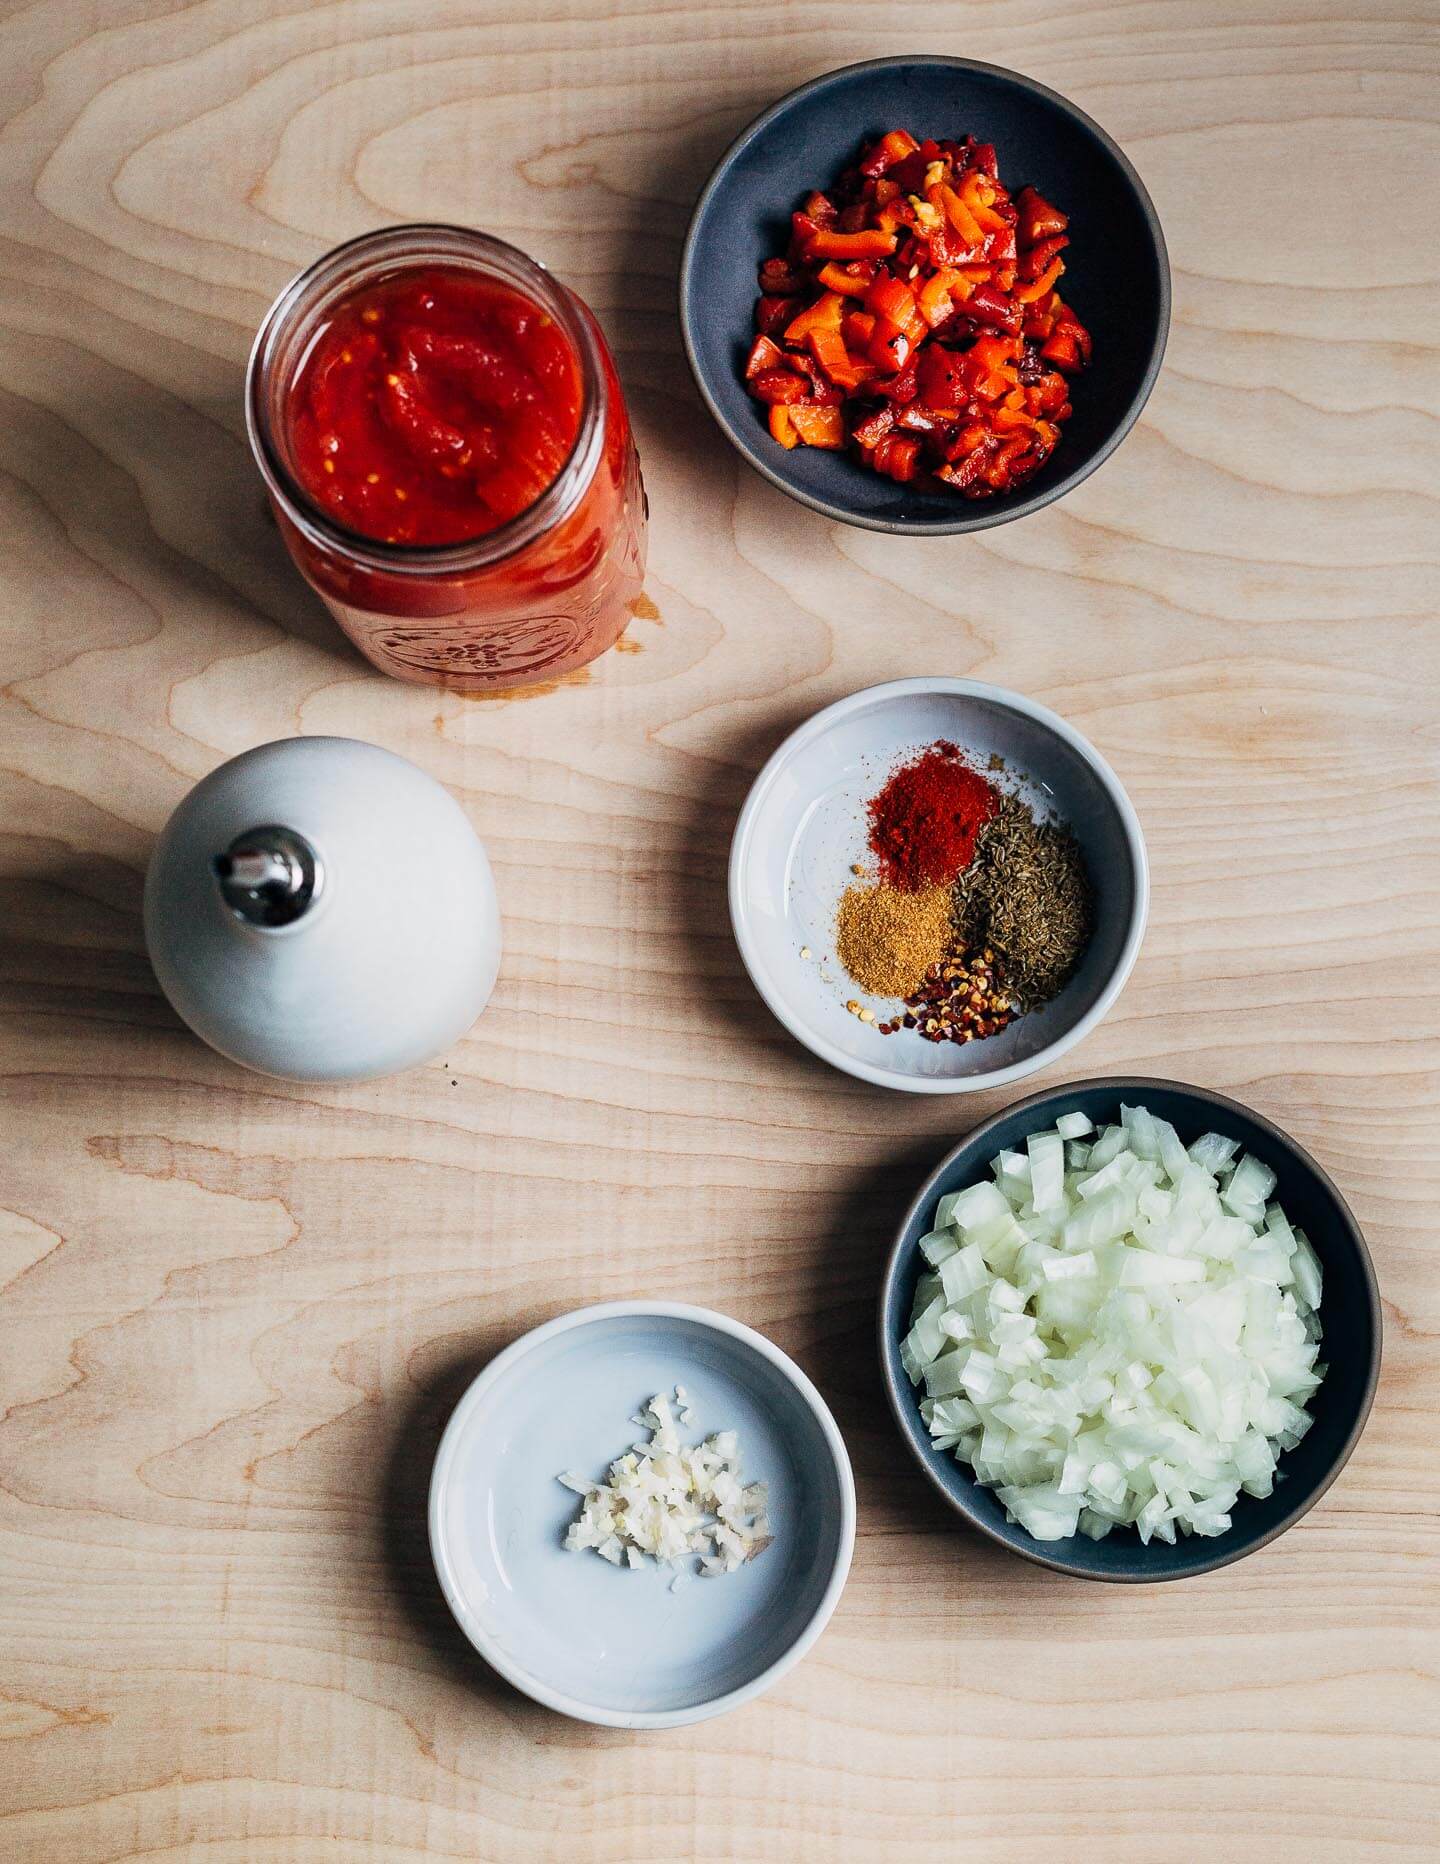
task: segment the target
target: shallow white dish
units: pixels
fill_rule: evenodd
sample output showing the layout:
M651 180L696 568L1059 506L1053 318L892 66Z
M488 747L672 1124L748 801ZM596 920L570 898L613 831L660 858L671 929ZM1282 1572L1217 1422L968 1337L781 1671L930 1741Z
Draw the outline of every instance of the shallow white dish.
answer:
M911 1092L955 1093L1012 1083L1049 1064L1077 1044L1106 1015L1134 965L1148 916L1148 868L1140 821L1117 778L1093 746L1056 714L1019 694L975 681L932 676L898 681L860 691L819 712L786 739L762 769L741 811L730 850L729 903L737 943L754 984L778 1020L813 1052L834 1066L877 1085ZM833 912L857 862L867 859L865 807L897 761L940 739L950 739L975 756L982 769L995 752L1031 807L1069 823L1085 855L1096 896L1096 929L1077 972L1057 998L982 1042L930 1044L907 1030L886 1037L845 1009L847 999L869 1004L879 1019L894 1012L894 1000L865 997L833 955Z
M469 1387L446 1428L433 1470L429 1503L430 1545L443 1593L466 1636L492 1667L536 1701L579 1720L630 1728L661 1728L695 1722L744 1704L778 1680L813 1644L835 1608L849 1568L855 1532L854 1484L843 1441L825 1402L799 1367L762 1335L716 1312L668 1302L622 1302L580 1309L533 1330L499 1354ZM602 1480L610 1462L645 1436L629 1421L654 1394L670 1392L684 1386L695 1423L681 1428L686 1442L729 1428L738 1431L746 1481L767 1481L774 1543L737 1573L672 1588L673 1568L615 1568L592 1552L566 1553L561 1541L581 1501L554 1478L565 1469Z

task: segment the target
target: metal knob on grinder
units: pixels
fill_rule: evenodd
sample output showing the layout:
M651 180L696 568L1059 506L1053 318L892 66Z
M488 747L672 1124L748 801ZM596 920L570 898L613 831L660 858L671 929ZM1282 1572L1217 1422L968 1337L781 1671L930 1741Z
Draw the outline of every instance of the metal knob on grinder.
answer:
M212 866L226 903L239 918L258 926L277 927L292 924L306 912L323 885L323 869L312 845L291 829L267 825L249 831L236 838L225 852L215 857Z

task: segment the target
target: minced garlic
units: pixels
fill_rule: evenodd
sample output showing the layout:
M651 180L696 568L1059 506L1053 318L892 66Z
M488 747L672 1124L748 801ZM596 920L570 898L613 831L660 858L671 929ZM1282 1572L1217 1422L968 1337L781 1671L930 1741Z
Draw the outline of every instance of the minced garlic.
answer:
M647 1556L662 1565L677 1565L696 1555L702 1577L732 1572L764 1550L772 1539L766 1513L766 1484L743 1484L736 1432L719 1432L692 1446L681 1444L669 1398L657 1394L634 1422L650 1432L649 1442L638 1444L610 1465L608 1483L593 1483L567 1471L557 1479L585 1499L579 1516L568 1528L564 1544L568 1551L592 1549L614 1565L642 1566ZM675 1387L682 1420L691 1417L683 1387Z

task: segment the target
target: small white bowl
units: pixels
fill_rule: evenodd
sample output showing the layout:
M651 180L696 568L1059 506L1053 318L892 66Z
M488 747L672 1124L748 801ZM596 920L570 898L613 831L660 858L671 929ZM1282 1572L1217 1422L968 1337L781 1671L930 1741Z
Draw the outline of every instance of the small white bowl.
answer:
M1133 967L1149 913L1148 865L1139 820L1120 783L1099 753L1060 716L1017 693L962 678L905 679L865 689L820 711L783 742L755 780L737 823L729 863L729 905L737 944L754 984L775 1016L796 1038L831 1065L877 1085L909 1092L960 1093L1012 1083L1041 1069L1078 1044L1109 1010ZM898 761L941 739L957 742L984 768L993 752L1004 758L1007 778L1036 809L1066 821L1080 842L1095 891L1096 928L1075 975L1055 999L981 1042L932 1044L904 1029L886 1037L845 1009L846 1001L859 1000L884 1020L895 1013L895 1000L868 997L848 978L834 953L834 911L855 863L868 860L865 807Z
M651 1730L696 1722L742 1705L768 1689L810 1649L834 1611L848 1573L856 1529L851 1467L838 1428L817 1389L793 1361L760 1334L718 1313L681 1304L634 1301L583 1308L538 1327L501 1352L469 1387L449 1421L437 1454L429 1496L429 1540L442 1591L464 1634L494 1669L537 1702L571 1717L610 1726ZM736 1573L673 1587L674 1569L613 1567L593 1552L566 1552L561 1542L581 1499L555 1479L562 1470L602 1479L610 1463L643 1437L630 1420L655 1395L680 1384L695 1421L681 1430L687 1442L730 1428L738 1433L744 1478L768 1483L773 1543Z

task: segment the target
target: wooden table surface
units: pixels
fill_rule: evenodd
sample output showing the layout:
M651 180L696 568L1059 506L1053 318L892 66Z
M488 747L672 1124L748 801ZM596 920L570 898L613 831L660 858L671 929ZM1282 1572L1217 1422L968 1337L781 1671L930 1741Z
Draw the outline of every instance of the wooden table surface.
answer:
M37 1L0 22L0 852L5 878L0 984L0 1854L9 1859L375 1860L1415 1858L1437 1856L1440 1185L1436 339L1439 13L1395 0L713 5L625 0ZM994 679L1060 708L1117 766L1149 835L1154 912L1137 971L1106 1025L1036 1085L1133 1068L1229 1090L1289 1127L1339 1179L1371 1241L1385 1303L1386 1363L1370 1428L1338 1486L1278 1544L1210 1578L1137 1591L1054 1578L958 1530L909 1463L884 1407L871 1338L877 1279L892 1226L928 1163L997 1102L891 1097L825 1070L774 1026L745 979L726 925L723 871L736 807L768 750L810 711L867 682L930 670ZM673 306L688 206L714 159L761 105L827 67L907 48L964 53L1019 67L1068 93L1118 135L1155 195L1175 264L1176 316L1166 367L1141 425L1110 464L1056 509L974 538L918 542L829 527L738 465L689 383ZM619 352L653 502L649 607L591 676L526 700L476 702L387 682L355 658L293 572L263 511L240 420L241 373L252 331L276 288L323 247L380 222L447 218L495 229L553 265L595 305ZM503 1342L574 1304L633 1295L725 1308L793 1352L832 1402L855 1461L861 1526L850 1586L816 1651L762 1702L665 1736L594 1730L542 1712L488 1674L451 1626L428 1563L422 1505L436 1435L463 1385ZM137 908L152 838L192 783L229 755L278 735L338 732L413 757L459 796L496 865L508 942L499 991L478 1029L435 1065L373 1087L293 1089L229 1067L177 1024L145 964Z

